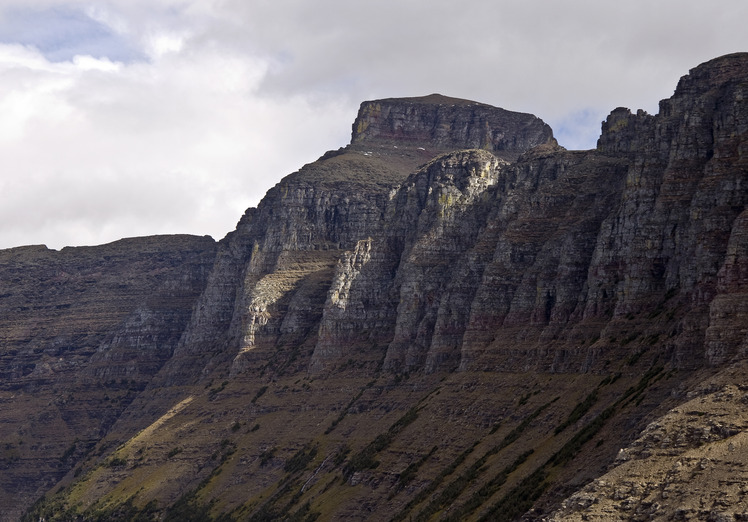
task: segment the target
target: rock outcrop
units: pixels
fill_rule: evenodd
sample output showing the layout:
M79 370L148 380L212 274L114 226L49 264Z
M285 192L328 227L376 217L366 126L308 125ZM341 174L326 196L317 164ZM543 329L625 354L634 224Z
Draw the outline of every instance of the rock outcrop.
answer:
M748 418L745 407L748 402L748 390L745 385L747 375L745 362L719 374L688 394L688 400L647 426L630 446L620 449L610 471L592 482L563 502L562 507L546 520L561 521L606 520L742 520L748 517L748 504L744 455L748 445Z
M432 157L439 153L463 149L482 149L490 151L500 158L512 161L524 152L536 146L554 142L551 128L538 118L531 115L513 112L479 103L432 94L422 97L376 100L362 103L359 113L353 125L352 145L364 145L368 147L412 147L429 152Z
M0 415L8 440L0 462L16 479L34 458L44 464L30 476L2 484L14 516L42 491L57 491L28 512L35 518L180 517L181 510L245 520L320 517L327 519L507 520L596 516L743 516L744 511L721 509L714 484L705 479L686 512L667 508L686 501L681 482L698 471L701 447L707 444L727 471L747 464L740 451L746 423L736 412L743 395L738 379L748 347L748 104L748 54L734 54L702 64L683 78L655 116L618 107L606 118L596 150L570 152L558 146L549 127L536 117L438 95L362 103L349 144L286 177L216 245L210 239L134 240L118 245L56 253L37 246L0 252L6 320L1 322L5 412ZM70 417L79 396L95 406L85 422ZM748 478L729 484L729 499L742 498ZM42 427L64 435L55 446L47 437L30 437ZM119 256L109 273L113 250L125 246L143 256ZM27 424L18 407L42 411ZM655 463L650 477L631 461ZM687 403L697 391L704 409ZM62 257L80 268L73 278ZM103 400L118 404L102 414ZM703 391L716 378L722 387Z

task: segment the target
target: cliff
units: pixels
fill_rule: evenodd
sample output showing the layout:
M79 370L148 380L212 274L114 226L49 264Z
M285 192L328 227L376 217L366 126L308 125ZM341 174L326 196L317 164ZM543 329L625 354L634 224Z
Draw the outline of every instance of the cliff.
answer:
M43 246L21 247L0 251L0 347L0 399L3 403L0 426L0 504L4 520L18 520L23 506L28 506L73 468L77 460L91 450L171 356L191 315L193 302L203 292L215 252L215 242L209 237L161 236L122 240L108 245L50 250Z
M618 107L608 115L595 151L568 151L558 146L549 127L536 117L438 95L364 102L353 125L351 143L286 177L217 245L205 238L139 239L108 246L52 252L38 246L3 251L2 323L3 414L6 519L15 520L42 491L48 494L27 512L29 519L183 519L188 514L209 519L466 520L565 519L577 516L737 516L747 512L741 475L728 502L720 501L719 482L706 479L687 513L661 495L664 487L683 500L682 486L663 470L680 461L683 476L704 450L715 448L714 466L733 471L746 462L738 451L746 425L739 412L746 369L748 298L747 127L748 54L734 54L703 64L686 74L655 116ZM658 462L648 478L634 461Z
M540 119L531 115L513 112L479 103L433 94L422 97L377 100L363 103L353 127L352 145L365 145L369 147L415 147L419 150L427 150L432 157L441 152L448 152L460 149L485 149L504 159L514 160L525 151L539 145L553 141L552 129Z

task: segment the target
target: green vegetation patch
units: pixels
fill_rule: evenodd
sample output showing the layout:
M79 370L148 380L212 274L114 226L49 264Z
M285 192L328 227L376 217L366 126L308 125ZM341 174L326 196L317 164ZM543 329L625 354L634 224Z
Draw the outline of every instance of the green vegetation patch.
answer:
M261 397L267 392L268 388L268 386L262 386L257 392L250 402L254 404Z
M293 473L304 470L317 454L318 450L317 446L311 446L307 444L289 459L284 466L284 470L288 473Z
M438 496L424 508L414 520L421 521L426 521L433 515L453 503L468 486L474 482L485 470L484 466L489 458L516 441L527 428L533 420L558 399L555 399L539 407L529 415L517 426L512 430L496 445L487 451L478 459L470 465L466 471L446 486ZM529 452L514 467L510 466L504 469L506 476L522 463L533 451ZM500 483L496 488L500 487Z
M458 522L464 519L471 514L487 501L495 493L503 486L511 473L521 466L534 451L531 449L523 453L511 464L502 469L499 473L486 483L461 506L449 515L445 520L450 521Z
M371 381L363 387L357 393L342 410L338 416L326 430L325 435L330 434L345 417L350 409L353 405L363 394L365 390L373 386L375 381Z
M399 475L392 494L388 497L391 499L409 483L415 478L417 472L434 453L438 450L438 446L433 446L431 450L417 461L408 465L406 469Z
M591 392L584 400L575 406L575 407L564 422L555 428L554 433L556 436L563 431L569 426L575 423L583 417L598 400L597 388Z
M467 458L475 449L479 442L477 440L473 445L467 448L462 452L444 469L440 473L429 485L422 490L393 518L393 522L398 522L406 519L409 512L416 506L422 502L434 492L444 480L454 472Z
M620 398L607 408L581 429L565 444L544 463L524 479L481 516L480 521L492 522L511 521L517 519L528 510L551 484L548 478L553 468L561 468L570 462L587 442L589 442L616 413L622 407L634 400L641 399L643 393L652 382L662 375L663 367L652 367L639 381L636 386L628 388Z
M351 458L344 469L344 476L349 477L354 473L366 469L375 469L379 464L375 459L376 454L380 452L389 446L397 435L405 429L409 425L417 419L418 415L418 407L413 407L392 425L387 432L379 435L370 443L358 453Z

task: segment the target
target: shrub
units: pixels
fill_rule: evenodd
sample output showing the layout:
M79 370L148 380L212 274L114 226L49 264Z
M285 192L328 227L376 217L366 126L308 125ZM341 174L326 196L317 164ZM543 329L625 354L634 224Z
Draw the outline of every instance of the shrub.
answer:
M261 396L265 394L268 388L268 386L262 386L257 392L253 398L252 397L251 403L255 403Z
M168 452L167 457L167 458L171 458L175 456L183 451L182 448L178 447L176 447L174 448Z
M272 448L264 451L260 454L260 467L264 467L274 456L274 455L277 450L276 446Z
M123 466L127 464L127 460L121 457L114 457L108 461L107 466L107 467L111 468Z

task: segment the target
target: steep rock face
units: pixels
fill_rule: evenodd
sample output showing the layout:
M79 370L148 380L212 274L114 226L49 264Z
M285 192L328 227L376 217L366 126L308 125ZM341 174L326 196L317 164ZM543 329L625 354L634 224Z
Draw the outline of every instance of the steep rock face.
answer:
M18 519L22 509L58 480L102 437L120 414L169 359L192 312L192 306L204 288L216 246L210 237L163 236L123 240L108 245L50 250L45 247L24 247L0 251L0 308L3 319L0 329L1 362L0 396L4 405L0 414L0 439L4 443L0 477L0 499L4 520Z
M655 138L639 149L628 172L626 190L619 212L605 225L608 244L599 243L595 251L596 264L620 267L614 272L616 300L613 316L618 317L651 309L654 294L676 294L689 310L679 326L682 331L673 345L676 358L698 365L703 358L703 340L707 307L716 295L719 269L724 262L729 238L734 222L747 203L745 158L739 151L746 141L746 126L737 122L747 110L744 98L748 60L745 55L730 55L695 69L680 82L673 97L661 103L661 112L654 118L645 117ZM607 140L604 134L601 143Z
M312 371L319 371L336 359L361 355L358 347L368 345L380 353L382 345L388 345L384 365L389 368L400 371L422 366L428 353L439 304L434 298L448 282L455 261L475 239L481 230L483 216L475 212L476 206L487 202L486 191L498 182L502 169L507 163L484 151L471 150L437 157L403 182L386 206L383 217L386 227L378 236L361 241L353 252L346 254L338 265L334 285L329 292L311 365ZM432 366L438 366L439 356L434 353Z
M435 153L461 149L485 149L504 159L512 161L525 151L540 145L554 142L551 128L538 118L531 115L508 111L479 103L433 94L423 97L378 100L363 103L353 127L352 145L361 144L406 147L418 147L429 150L433 158Z
M587 342L599 333L598 326L576 332L570 327L581 321L580 305L584 307L584 297L594 245L601 233L601 224L618 201L622 190L625 168L619 161L590 153L562 154L536 155L531 162L516 164L514 182L499 198L489 226L494 240L481 248L491 248L492 256L487 261L481 283L471 304L471 312L462 348L461 369L488 367L517 370L565 371L584 369L578 360L572 364L568 359L568 346Z
M487 368L515 371L527 369L558 371L603 370L607 353L625 352L620 340L633 341L625 321L633 321L640 337L670 337L658 349L680 365L698 366L705 360L704 336L709 323L709 306L717 295L718 273L724 261L733 223L746 204L744 157L739 152L746 137L743 126L731 124L744 114L745 55L731 55L697 68L681 81L672 99L664 101L657 117L617 108L605 122L597 151L575 153L540 147L503 169L499 179L480 200L455 198L453 208L464 228L454 227L442 205L426 203L426 194L444 194L440 179L423 170L399 188L386 215L388 232L371 238L371 257L346 291L367 302L364 307L347 300L353 325L345 325L339 307L326 312L321 330L320 353L330 353L354 339L330 337L333 317L340 332L363 332L390 323L391 341L379 332L374 344L387 346L385 367L397 371L439 368L438 358L464 369ZM429 271L434 275L432 284L424 283ZM440 273L433 265L449 266ZM362 321L360 310L372 321Z
M213 256L215 242L210 237L162 236L124 240L99 247L66 248L58 252L41 247L24 247L2 251L2 308L7 320L3 322L2 339L4 356L12 361L3 365L5 386L17 389L56 381L61 376L55 369L62 354L65 362L59 369L63 375L81 362L99 379L115 379L153 376L163 362L171 356L169 345L175 344L192 312L192 303L203 290ZM149 365L156 362L156 367L138 369L139 364ZM118 361L130 361L134 366L114 364Z
M422 163L433 157L436 151L461 149L475 142L476 136L495 136L490 148L512 157L537 144L554 143L550 128L536 117L471 102L438 96L421 99L389 100L363 104L353 129L351 146L326 154L316 162L285 178L267 194L259 206L243 219L217 255L222 267L214 272L215 286L210 283L198 307L202 311L195 316L170 366L174 375L168 381L174 383L177 375L202 375L227 353L235 353L234 372L265 363L269 357L282 360L296 359L300 347L309 340L307 354L314 348L323 307L341 255L356 248L357 243L371 237L415 235L408 218L400 222L397 234L391 230L393 207L390 200L398 185ZM392 315L390 299L377 302L389 309L374 312L380 318L373 322L382 327ZM376 253L386 263L393 263L398 246L392 252ZM397 127L396 135L410 136L404 142L385 130ZM351 332L359 331L358 325L349 325L344 328ZM390 245L402 239L391 237L384 242ZM289 353L282 355L281 345L291 347ZM322 360L317 356L312 368L319 368ZM200 340L203 331L212 332L206 340ZM420 180L420 191L427 190L424 180ZM388 332L377 327L385 338L391 337ZM483 161L498 161L489 154ZM330 337L328 344L338 342L338 338ZM208 316L214 308L216 313L213 319ZM397 125L391 122L396 113Z
M409 183L404 184L394 201L394 215L405 231L403 249L394 286L397 290L397 318L385 360L385 367L397 371L407 371L427 365L430 371L444 365L454 367L451 343L445 339L442 346L435 342L434 336L452 333L465 321L457 315L462 308L456 294L457 290L453 283L453 270L481 232L490 202L487 191L500 182L506 163L489 154L470 151L436 159Z
M410 165L413 159L399 156L391 163L387 158L369 156L357 151L345 151L321 160L286 178L269 192L258 208L247 212L236 230L224 242L217 256L221 264L217 266L198 307L202 312L193 319L170 367L174 373L171 382L179 379L178 375L202 375L225 357L235 358L235 372L256 364L263 365L271 356L286 357L276 350L280 343L297 349L308 335L316 330L337 259L344 250L352 248L360 238L381 229L381 216L390 188L402 175L403 164ZM204 331L216 332L206 338L202 337Z
M748 352L748 301L748 211L744 210L733 223L725 260L720 269L717 280L716 295L709 306L709 325L706 331L706 359L711 364L724 364L735 358L744 358Z

